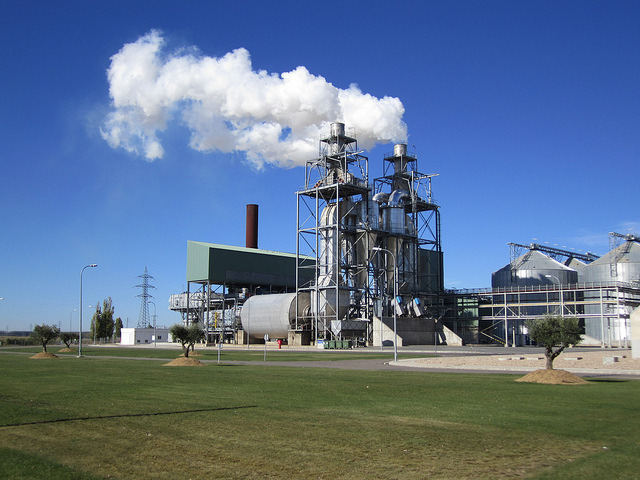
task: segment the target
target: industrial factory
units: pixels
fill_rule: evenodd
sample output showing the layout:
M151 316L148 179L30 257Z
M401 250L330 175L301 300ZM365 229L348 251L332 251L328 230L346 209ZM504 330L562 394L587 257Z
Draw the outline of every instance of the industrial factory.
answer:
M602 257L537 245L511 244L511 262L492 274L492 288L476 290L445 290L440 225L440 211L432 193L432 179L438 175L419 173L417 156L401 143L382 159L382 177L369 178L369 159L358 149L356 133L335 122L319 141L319 157L306 163L304 185L297 193L296 254L258 249L258 205L247 205L247 239L245 248L190 241L187 248L187 291L170 297L170 309L180 313L185 324L199 324L205 331L208 342L253 343L279 339L292 345L316 345L323 348L393 345L492 343L512 346L529 344L524 320L548 314L578 317L584 330L584 343L605 346L630 346L630 313L640 306L640 237L611 233L611 251Z

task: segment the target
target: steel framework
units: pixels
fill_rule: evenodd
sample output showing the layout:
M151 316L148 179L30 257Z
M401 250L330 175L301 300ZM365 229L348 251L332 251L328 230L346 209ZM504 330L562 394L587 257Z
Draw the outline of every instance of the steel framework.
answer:
M310 329L315 340L332 336L330 325L333 320L364 318L370 319L371 278L369 274L370 228L367 222L371 188L368 181L368 158L359 152L354 132L347 134L342 124L331 124L331 131L320 140L319 157L306 163L304 187L297 192L297 230L296 253L298 268L296 276L296 292L310 292L312 300L309 315L297 318L294 330Z
M617 263L625 254L627 254L632 242L640 243L640 237L632 234L622 234L614 232L610 232L609 234L610 266L610 275L613 279L618 276ZM620 246L620 244L623 239L628 242L626 248L619 252L614 257L613 251Z
M547 254L552 258L556 260L560 258L575 259L580 260L586 263L590 263L599 258L599 256L589 252L583 254L568 250L541 245L534 243L527 245L509 242L510 249L511 263L514 264L516 260L520 255L522 249L537 250Z
M444 290L439 208L432 196L431 181L436 174L425 175L418 172L416 155L407 153L405 144L395 145L393 155L384 156L382 176L369 183L369 160L359 151L355 134L345 134L344 124L332 124L330 132L321 138L318 158L306 163L304 185L297 193L297 234L296 249L297 263L296 292L309 292L312 300L310 314L296 319L294 330L310 329L315 340L342 335L332 330L333 322L345 324L355 320L365 320L368 325L366 333L367 341L372 337L371 324L374 316L389 316L392 305L399 309L391 291L397 282L400 295L414 299L428 295L434 296ZM377 254L385 249L397 265L392 265L384 255ZM398 276L390 281L396 271Z
M154 297L149 293L149 289L155 289L155 287L149 284L149 280L154 278L148 274L147 267L145 266L144 274L137 277L142 279L142 284L136 285L135 288L141 288L142 293L136 296L141 298L141 303L137 328L149 328L150 324L149 319L149 312L148 301Z
M403 242L387 242L392 238L398 238L398 234L382 230L376 232L386 248L405 261L399 261L399 284L411 287L403 289L414 294L432 294L444 291L443 262L441 240L440 213L432 192L432 179L439 174L423 174L418 172L416 153L407 151L405 147L384 156L383 176L374 180L374 194L382 193L386 188L392 191L407 191L411 201L404 204L405 214L413 226L412 232L404 232L401 236ZM432 253L424 264L420 266L422 250ZM414 259L413 263L405 259Z
M478 308L481 334L506 345L515 346L526 342L525 320L536 318L546 315L560 315L578 318L589 336L600 342L603 347L629 347L629 320L631 312L640 305L640 289L638 285L621 282L602 282L565 285L548 285L466 291L457 291L456 294L476 295L478 300Z

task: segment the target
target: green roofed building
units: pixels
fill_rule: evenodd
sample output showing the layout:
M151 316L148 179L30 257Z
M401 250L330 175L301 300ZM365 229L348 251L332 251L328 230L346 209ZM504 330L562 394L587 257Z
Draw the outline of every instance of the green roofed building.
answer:
M257 294L296 292L296 254L192 241L187 242L187 292L171 295L170 302L170 309L181 313L184 323L188 325L194 323L201 324L206 331L209 341L216 341L222 336L230 341L237 333L239 311L245 299ZM313 261L305 257L301 260L308 268L303 268L297 274L309 277L300 279L304 282L309 282L314 278L315 270Z
M280 291L295 290L296 262L296 254L270 251L258 249L189 241L187 247L187 281L193 283L223 285L230 287L248 288L252 290L256 288L266 289L272 291Z

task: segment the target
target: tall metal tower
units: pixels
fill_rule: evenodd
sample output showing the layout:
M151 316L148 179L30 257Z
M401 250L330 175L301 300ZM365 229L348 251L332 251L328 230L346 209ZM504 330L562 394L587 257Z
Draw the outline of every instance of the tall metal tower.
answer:
M142 298L141 303L139 316L139 320L137 326L139 328L150 328L148 303L151 298L155 298L149 294L149 289L155 289L155 287L149 284L149 279L155 278L148 274L147 268L145 265L145 271L143 275L137 277L143 279L142 284L136 285L135 288L142 288L142 293L136 296Z
M307 163L305 173L305 187L297 193L298 233L296 251L298 261L297 292L310 293L311 300L312 334L315 339L328 338L335 333L330 331L331 322L336 321L370 318L369 305L369 278L368 274L369 252L373 244L368 225L374 214L368 210L371 188L368 181L368 160L358 149L354 131L346 133L344 123L331 123L330 132L321 137L319 157ZM306 325L300 325L297 317L295 329L304 329Z
M443 258L441 243L440 218L439 206L433 197L431 187L432 179L439 174L419 174L416 154L408 151L406 144L395 144L393 153L385 155L383 166L383 177L374 179L374 199L380 198L381 227L378 236L379 243L387 250L393 252L398 263L399 289L401 293L416 293L432 294L444 291Z

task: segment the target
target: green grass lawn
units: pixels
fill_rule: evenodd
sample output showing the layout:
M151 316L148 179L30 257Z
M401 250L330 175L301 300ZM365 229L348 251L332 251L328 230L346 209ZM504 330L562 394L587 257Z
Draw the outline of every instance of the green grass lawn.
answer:
M351 350L321 350L293 351L268 349L267 354L267 361L287 362L292 361L327 361L373 359L393 359L393 351L389 348L384 352L374 352L355 349ZM182 349L169 348L99 347L83 346L82 352L84 356L134 357L145 358L175 358L182 355ZM222 361L264 361L264 349L259 345L252 345L250 349L222 348L220 357ZM201 349L195 348L199 359L206 360L218 360L218 349ZM0 348L0 351L5 351L29 353L39 353L43 348L35 345L30 347L14 347ZM430 355L422 354L402 353L400 358L423 357ZM56 354L64 347L58 346L47 346L47 351ZM60 355L74 355L72 354L64 353ZM73 350L77 353L75 346Z
M640 470L640 381L594 381L585 386L559 386L515 383L512 375L480 375L278 367L260 365L208 365L204 367L164 367L162 363L139 360L62 357L54 360L31 360L25 355L5 353L0 356L0 478L66 478L253 479L262 478L313 479L491 479L514 478L559 479L636 479Z

